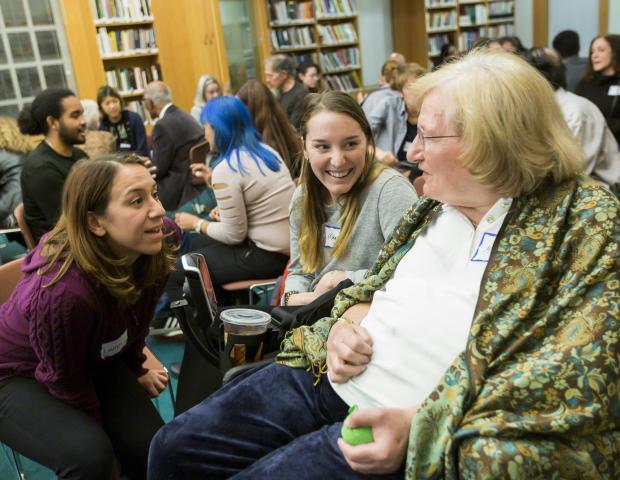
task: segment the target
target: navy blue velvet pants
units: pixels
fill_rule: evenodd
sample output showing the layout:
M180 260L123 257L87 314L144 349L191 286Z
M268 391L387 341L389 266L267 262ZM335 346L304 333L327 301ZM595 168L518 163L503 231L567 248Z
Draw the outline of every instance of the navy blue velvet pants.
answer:
M234 380L220 389L204 401L175 419L160 430L152 441L149 456L148 478L152 480L198 478L268 479L272 480L333 479L350 479L373 478L354 471L348 466L337 444L342 422L347 414L348 407L333 390L328 380L324 378L316 388L313 384L314 376L303 369L298 369L273 364ZM376 477L386 479L403 479L405 474L401 471L395 474Z

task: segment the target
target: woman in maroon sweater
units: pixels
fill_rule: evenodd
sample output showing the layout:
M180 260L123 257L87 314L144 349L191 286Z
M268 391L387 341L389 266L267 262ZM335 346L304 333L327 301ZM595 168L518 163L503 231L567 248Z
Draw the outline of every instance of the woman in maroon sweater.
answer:
M22 269L24 274L10 299L0 307L0 425L0 441L51 469L62 479L111 479L119 469L130 478L145 478L148 449L151 438L163 422L149 398L164 390L168 380L165 371L144 370L144 342L157 300L173 263L174 242L178 241L180 231L172 222L164 219L164 210L157 196L156 184L138 156L126 155L77 162L64 185L62 215L56 226L25 259Z

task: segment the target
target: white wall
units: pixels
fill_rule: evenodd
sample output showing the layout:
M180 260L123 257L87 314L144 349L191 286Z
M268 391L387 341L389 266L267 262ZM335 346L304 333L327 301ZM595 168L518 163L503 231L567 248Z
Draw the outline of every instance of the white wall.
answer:
M528 48L532 46L533 40L533 0L515 0L515 33L520 39L525 47Z
M587 57L590 42L598 33L598 17L599 13L598 2L592 1L585 2L582 0L549 0L549 47L556 34L561 31L570 29L575 31L579 34L581 47L580 56Z
M380 72L382 65L393 49L390 0L357 0L359 13L358 15L360 35L360 45L363 68L362 73L365 86L366 85L378 84Z
M609 0L609 7L608 30L609 33L620 34L620 0Z

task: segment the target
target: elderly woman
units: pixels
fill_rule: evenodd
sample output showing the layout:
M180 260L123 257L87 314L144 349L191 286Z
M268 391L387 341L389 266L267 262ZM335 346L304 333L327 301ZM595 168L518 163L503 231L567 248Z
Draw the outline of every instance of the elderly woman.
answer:
M388 479L525 478L619 478L620 376L619 296L620 292L620 229L619 204L606 187L578 173L582 168L580 151L567 128L548 82L517 55L476 51L418 80L415 85L421 103L417 137L407 157L418 162L425 178L424 197L406 213L363 281L339 293L331 317L289 332L277 363L235 380L200 405L162 428L153 441L150 454L150 478L321 478L360 479L372 474ZM343 422L348 428L371 427L371 442L353 446L339 437ZM362 407L345 421L348 407Z

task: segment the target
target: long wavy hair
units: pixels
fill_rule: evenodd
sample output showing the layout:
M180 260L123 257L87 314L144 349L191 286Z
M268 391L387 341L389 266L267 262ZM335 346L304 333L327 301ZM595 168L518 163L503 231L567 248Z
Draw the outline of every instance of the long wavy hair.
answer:
M254 126L248 109L242 101L233 96L222 96L213 99L206 103L202 110L200 118L202 123L209 123L214 130L214 141L217 152L227 163L232 172L238 172L242 175L246 173L239 154L241 150L246 151L255 162L258 168L263 175L262 164L275 173L281 169L281 161L275 154L260 141L260 137ZM236 158L236 163L233 159L233 154Z
M252 116L256 128L262 137L262 141L278 152L289 169L293 178L297 178L300 172L300 168L298 160L301 149L301 142L290 124L284 111L277 100L267 86L256 80L249 80L237 91L237 97L246 104Z
M331 112L348 116L360 126L367 143L364 167L361 175L350 191L338 198L343 208L340 219L341 230L332 252L333 258L342 258L346 254L351 236L360 212L360 197L363 190L375 180L382 170L386 168L383 164L374 161L375 153L375 145L371 128L362 109L352 97L345 93L337 91L329 91L319 94L309 94L305 100L300 129L304 146L308 131L308 121L320 112ZM299 215L301 220L299 244L300 258L304 271L309 273L317 271L324 263L323 236L322 238L323 226L327 220L325 206L329 193L313 172L306 157L302 162L300 182L304 192L292 207L301 209Z
M142 290L158 283L172 270L175 258L173 254L177 247L170 240L168 235L162 242L162 250L156 255L142 255L131 265L114 254L105 237L98 237L88 228L88 214L104 215L110 202L110 195L115 178L122 166L138 164L144 166L144 162L139 156L132 154L117 154L91 159L81 160L75 164L64 184L62 202L62 211L59 221L44 242L42 249L42 256L48 259L47 265L40 270L43 274L60 265L54 277L46 287L53 285L62 279L70 267L74 263L99 285L104 287L124 307L135 304L141 296Z
M15 120L8 117L0 117L0 150L6 150L13 153L20 154L28 153L34 149L34 144L30 139L23 136L20 131Z

